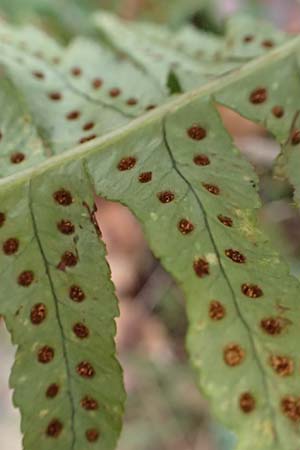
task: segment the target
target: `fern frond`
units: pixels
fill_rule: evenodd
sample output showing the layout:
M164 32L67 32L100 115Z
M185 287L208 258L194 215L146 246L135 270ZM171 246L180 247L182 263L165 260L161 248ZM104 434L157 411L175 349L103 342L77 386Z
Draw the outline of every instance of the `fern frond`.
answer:
M251 51L241 52L251 42L245 39L243 26L236 34L237 43L214 41L206 58L195 60L191 53L163 42L168 33L164 29L154 43L149 26L140 40L140 46L149 45L151 58L140 48L132 50L138 27L119 23L109 15L96 20L107 40L99 43L78 39L66 50L32 29L22 30L18 36L4 25L0 38L0 61L7 76L0 83L0 97L5 110L1 115L1 143L5 162L0 183L1 294L0 307L18 350L11 383L15 390L15 403L21 408L25 450L56 447L66 450L81 450L94 441L103 450L113 450L120 430L124 398L121 371L115 359L114 320L118 312L105 259L105 250L94 227L93 193L128 206L141 223L151 248L185 292L189 322L188 348L202 391L209 397L214 414L238 436L238 450L279 450L298 447L300 438L300 405L299 352L295 344L300 338L299 282L290 276L289 271L260 228L256 214L260 205L255 172L236 149L217 112L216 104L225 104L253 121L263 123L281 144L292 143L296 151L300 142L293 142L298 111L298 57L300 41L274 32L272 46L262 44L273 31L266 28ZM182 95L167 97L170 72L184 92L192 85L198 88ZM32 36L43 41L44 53L41 58L31 47ZM19 141L26 156L16 164L11 158L12 151L20 151ZM163 56L155 66L152 52L159 48ZM128 55L126 61L118 59L120 49ZM119 30L118 37L111 26L117 22ZM7 117L5 111L16 121L16 128ZM171 65L175 56L179 59L176 67ZM11 138L15 129L20 141ZM154 105L162 104L147 115Z

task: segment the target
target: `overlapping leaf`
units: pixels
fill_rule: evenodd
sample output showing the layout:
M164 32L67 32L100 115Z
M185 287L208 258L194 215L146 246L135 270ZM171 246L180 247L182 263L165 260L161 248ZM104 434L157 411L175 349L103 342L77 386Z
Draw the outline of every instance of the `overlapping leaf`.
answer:
M18 33L4 25L0 32L0 64L4 67L8 77L15 87L11 94L16 96L15 102L22 102L22 108L17 112L25 121L29 122L50 154L57 154L86 141L91 140L127 123L134 118L163 101L167 95L167 87L158 89L151 77L129 63L121 55L115 54L91 41L82 39L75 40L66 51L45 35L32 28L22 30ZM18 142L11 142L4 152L8 175L11 171L10 150L23 152L25 157L19 165L13 165L14 170L36 164L35 151L28 154L18 147ZM5 137L7 131L5 123L1 126L2 138L0 145L6 145ZM7 117L8 111L4 108L1 113ZM3 95L8 95L8 90L4 89ZM16 139L21 139L19 134Z
M95 441L100 449L113 449L119 432L124 398L120 370L114 358L114 319L117 311L104 256L104 250L91 223L93 192L128 206L140 221L153 251L184 290L190 324L188 347L202 389L211 401L213 412L238 436L238 450L279 450L298 447L300 440L300 396L299 353L295 344L299 339L299 283L289 275L288 270L257 224L256 211L260 204L256 191L257 180L254 171L234 147L216 111L215 102L223 103L251 119L265 124L281 143L294 141L298 106L298 40L288 42L274 50L275 44L262 47L261 36L258 42L260 58L242 66L240 45L248 47L243 28L235 37L230 73L218 78L208 75L206 63L191 59L191 53L163 42L164 31L152 45L150 28L141 39L141 46L150 39L152 58L154 48L162 51L163 57L155 68L142 48L133 53L133 41L137 28L120 27L120 36L112 35L112 17L101 18L102 31L108 25L111 45L126 52L129 60L116 59L109 49L84 40L78 40L66 51L45 41L43 56L26 41L27 31L13 39L9 28L2 34L0 60L6 72L2 97L11 101L11 116L21 123L28 117L21 141L33 147L32 166L51 152L57 156L31 170L0 181L1 199L0 222L2 283L1 310L19 348L12 378L16 403L23 412L24 449L57 447L66 450L81 449ZM185 70L191 70L200 77L198 90L169 101L151 114L127 124L151 105L165 101L171 68L183 89L188 89ZM12 152L17 150L17 140L11 144L12 124L3 113L0 127L6 165L3 176L11 174ZM220 52L222 64L229 64L228 41ZM139 85L142 89L138 102L132 101ZM179 61L180 71L170 63L175 55ZM216 53L212 50L207 62L214 65ZM126 124L122 130L104 134ZM21 169L26 156L16 167ZM38 382L31 381L38 374Z
M121 20L109 14L101 13L95 16L95 23L101 33L114 48L125 53L133 61L154 77L160 85L164 86L171 70L175 73L182 88L185 91L195 88L213 78L218 77L235 69L248 60L267 54L270 50L287 41L289 37L285 34L276 30L273 26L262 21L258 25L256 21L243 16L234 18L228 22L225 40L208 33L200 33L193 27L187 26L175 33L168 29L150 24L133 24ZM259 32L255 32L258 26Z
M299 173L300 163L299 152L300 140L299 107L300 83L298 58L297 56L288 54L282 59L272 65L272 71L268 70L267 66L256 74L255 70L247 75L246 81L236 83L225 88L221 88L215 95L217 101L231 108L247 118L262 125L273 134L282 147L282 151L275 166L275 174L280 177L288 179L295 189L295 201L299 206ZM248 28L246 36L252 39L246 44L253 47L249 54L253 55L262 53L257 45L257 38L262 45L267 44L269 50L276 47L278 42L283 41L287 42L289 38L281 34L272 33L268 27L269 39L265 28L259 37L254 33L252 24L252 32ZM242 58L243 50L236 48L233 52L237 58ZM233 30L239 29L236 25ZM240 41L235 38L235 42ZM272 56L268 59L272 60Z
M0 132L0 148L1 152L0 159L1 163L0 176L1 178L16 172L16 167L22 163L22 168L26 168L33 164L37 164L46 159L47 153L42 141L39 137L34 122L33 124L31 118L27 113L27 106L24 102L24 99L18 95L14 87L8 79L2 78L0 81L0 121L1 125Z
M294 189L294 199L295 203L298 208L300 207L300 184L299 180L300 166L300 157L299 153L300 137L300 121L299 123L300 108L296 113L294 119L291 129L291 133L289 137L282 147L282 152L278 158L275 168L275 174L281 178L289 180ZM300 92L300 89L297 91Z
M299 180L300 162L300 123L299 119L300 115L299 97L300 91L300 78L299 55L298 58L298 64L294 68L296 75L293 85L289 86L289 103L293 97L294 111L293 120L291 121L290 132L285 135L286 139L281 141L282 149L275 166L275 174L282 178L288 179L294 189L294 197L295 203L298 208L300 207L300 184Z
M200 64L188 55L167 43L171 37L171 32L163 29L156 32L157 38L152 38L155 31L146 25L144 34L142 26L133 26L129 23L121 20L109 14L101 13L95 16L95 23L101 34L113 48L126 54L134 64L140 67L154 79L159 87L165 86L171 71L175 73L184 91L205 83L211 76L211 70L203 64Z
M250 60L256 57L265 55L269 51L277 46L281 45L289 40L289 36L285 33L278 30L268 22L260 21L250 17L241 15L241 16L234 17L228 22L223 57L229 57L234 60Z

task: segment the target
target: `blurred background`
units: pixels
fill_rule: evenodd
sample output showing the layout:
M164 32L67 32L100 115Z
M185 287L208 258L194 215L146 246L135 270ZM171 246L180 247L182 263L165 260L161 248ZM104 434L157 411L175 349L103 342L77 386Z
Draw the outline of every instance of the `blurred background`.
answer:
M184 343L187 326L182 295L172 280L153 257L147 246L139 226L128 210L123 207L98 199L100 225L108 251L108 257L120 302L121 317L118 321L118 353L124 368L128 397L125 424L118 450L231 450L233 443L232 437L211 420L206 402L197 391L192 371L188 366ZM67 41L73 34L86 31L88 14L100 6L115 10L121 16L131 19L149 19L169 23L174 27L185 21L190 21L200 28L222 33L224 19L237 11L246 11L270 20L281 28L294 33L300 33L300 3L296 0L143 0L104 1L98 0L66 1L58 0L0 0L0 16L15 22L28 22L41 24L50 31L54 31L62 41ZM264 129L250 123L230 111L221 109L225 124L235 139L238 146L255 166L261 181L261 195L263 203L261 218L279 249L285 256L296 275L300 275L300 219L292 203L292 189L287 184L272 177L272 163L279 150L277 145ZM21 438L19 430L19 412L11 407L11 392L8 388L8 377L15 353L3 324L0 319L0 441L2 450L21 450Z

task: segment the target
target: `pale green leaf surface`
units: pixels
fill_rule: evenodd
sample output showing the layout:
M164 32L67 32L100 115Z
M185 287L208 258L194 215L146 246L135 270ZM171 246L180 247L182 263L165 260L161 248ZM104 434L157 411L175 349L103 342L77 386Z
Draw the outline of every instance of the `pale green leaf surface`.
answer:
M0 169L0 178L1 178L39 163L46 159L46 151L33 123L31 118L28 114L27 107L24 103L24 100L17 94L15 89L9 80L2 78L0 81ZM16 164L12 163L18 152L22 152L25 156L25 160L20 164Z
M62 55L63 49L56 41L52 39L46 34L35 27L29 26L25 26L21 28L8 26L5 22L1 22L0 27L0 33L1 45L7 44L7 47L3 47L2 52L9 55L9 46L14 54L15 58L23 56L30 55L39 59L46 59L49 63L60 59Z
M73 65L75 61L79 61L79 65L84 68L85 77L81 78L79 88L82 88L97 72L102 80L103 78L103 91L101 91L102 97L111 107L118 109L126 115L135 117L143 113L149 105L156 105L162 102L167 96L166 85L158 89L156 84L151 79L149 75L132 64L121 54L113 52L88 40L78 39L73 44L67 52L64 63L66 70ZM117 99L110 98L107 94L109 90L116 87L120 89L122 93ZM126 102L131 99L136 99L137 105L127 105ZM83 90L88 94L91 86L87 85Z
M129 23L121 20L107 13L95 14L95 24L98 28L102 36L118 51L124 52L133 62L149 74L156 82L158 87L165 86L170 72L175 70L181 85L187 90L205 83L210 78L210 74L203 65L198 63L188 56L174 48L163 46L159 41L155 41L148 36L143 34L140 27L136 28Z
M169 70L175 70L183 86L188 90L200 84L199 78L197 74L204 74L207 79L222 75L240 66L240 60L232 60L230 56L223 50L226 43L226 38L215 35L211 33L201 31L190 25L186 25L175 32L169 28L142 22L143 23L130 24L130 28L135 32L137 36L145 36L148 42L148 46L152 46L154 41L159 47L158 53L163 49L165 53L176 52L176 59L180 61L182 56L190 58L191 61L198 63L198 68L194 66L193 71L196 71L196 77L191 77L191 73L183 73L180 64L173 64L172 59Z
M18 95L24 98L24 108L28 107L27 115L37 128L45 146L55 154L60 153L86 139L92 139L127 123L137 116L142 114L150 107L154 107L167 97L167 87L158 89L149 76L116 54L88 40L78 39L67 49L58 51L52 40L41 33L34 35L32 29L25 29L15 36L14 29L3 26L0 43L0 62L18 90ZM74 120L67 117L71 112L78 113ZM72 70L80 69L80 75L74 77ZM111 90L118 90L116 97L111 95ZM50 99L52 94L61 96L57 99ZM28 164L36 162L30 157ZM100 84L95 88L95 81ZM40 48L35 44L41 42ZM30 48L33 40L34 46Z
M196 60L212 60L216 59L217 54L223 47L224 43L223 38L212 33L202 31L197 29L191 25L186 25L176 31L174 31L167 27L163 27L160 25L144 22L131 24L131 27L137 30L149 39L156 41L161 45L181 51L185 54L190 56Z
M278 30L269 22L246 16L240 15L242 16L235 16L227 22L227 26L225 39L223 57L239 60L249 60L259 56L263 56L272 49L288 41L290 38L287 34Z

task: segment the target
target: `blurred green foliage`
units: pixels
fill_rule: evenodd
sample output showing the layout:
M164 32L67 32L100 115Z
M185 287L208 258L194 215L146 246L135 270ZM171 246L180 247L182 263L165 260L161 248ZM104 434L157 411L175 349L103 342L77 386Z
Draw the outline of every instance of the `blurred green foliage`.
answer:
M215 0L173 0L151 0L145 1L117 0L14 0L0 0L0 15L12 22L19 23L31 23L40 26L63 41L70 39L74 35L82 34L89 35L93 33L92 13L100 9L106 9L114 11L129 19L148 19L155 20L159 22L166 22L176 26L190 18L197 12L204 12L205 21L209 24L212 22L212 9L214 9Z
M113 0L0 0L0 15L12 22L19 23L31 23L40 26L63 41L67 41L75 35L81 34L90 35L94 32L92 17L93 13L100 9L111 10L129 19L151 20L167 23L175 28L188 20L192 22L198 27L205 30L212 30L216 32L222 32L223 28L221 19L217 12L223 9L224 5L221 0ZM264 11L261 1L255 0L240 1L239 7L243 10L254 14L258 14Z

